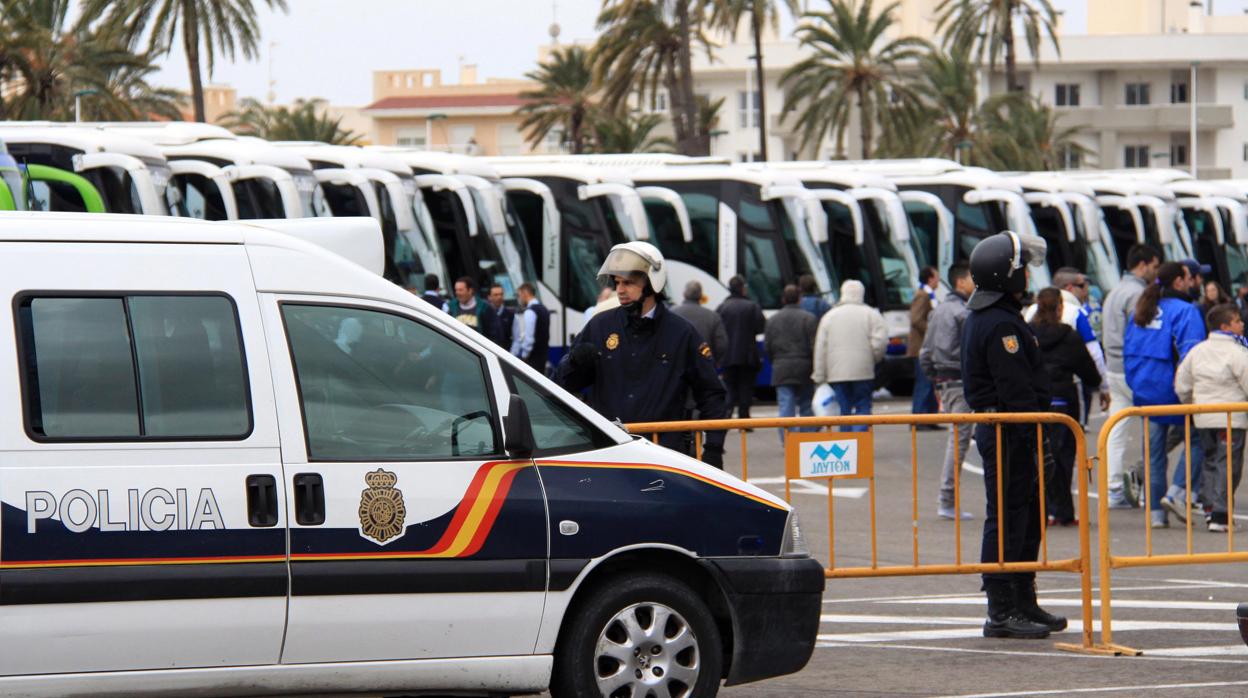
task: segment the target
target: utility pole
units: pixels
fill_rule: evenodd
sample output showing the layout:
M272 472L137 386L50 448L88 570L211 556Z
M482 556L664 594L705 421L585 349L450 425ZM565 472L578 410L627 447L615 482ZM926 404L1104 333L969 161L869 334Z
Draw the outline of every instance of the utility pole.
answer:
M1190 155L1189 160L1192 177L1197 177L1197 109L1196 94L1197 68L1200 61L1193 61L1190 68L1189 91L1190 123Z

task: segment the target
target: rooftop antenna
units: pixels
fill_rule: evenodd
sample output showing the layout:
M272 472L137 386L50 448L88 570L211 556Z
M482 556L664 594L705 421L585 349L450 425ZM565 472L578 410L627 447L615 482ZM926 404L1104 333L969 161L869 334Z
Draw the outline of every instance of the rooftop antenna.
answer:
M557 20L558 4L558 0L552 0L552 22L548 29L548 33L551 39L552 45L557 46L559 43L559 37L561 33L561 28Z
M268 91L266 95L268 104L274 105L276 97L275 90L276 82L273 71L273 57L274 49L279 44L275 41L269 41L268 46Z

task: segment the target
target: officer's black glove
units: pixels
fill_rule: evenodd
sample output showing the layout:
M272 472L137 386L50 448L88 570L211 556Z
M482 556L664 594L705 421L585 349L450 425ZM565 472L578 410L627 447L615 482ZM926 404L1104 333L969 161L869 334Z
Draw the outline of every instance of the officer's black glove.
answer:
M573 368L578 369L592 365L597 353L594 347L587 343L579 343L572 348L569 356L569 360Z
M702 451L702 462L718 468L723 469L723 447L718 445L705 445Z

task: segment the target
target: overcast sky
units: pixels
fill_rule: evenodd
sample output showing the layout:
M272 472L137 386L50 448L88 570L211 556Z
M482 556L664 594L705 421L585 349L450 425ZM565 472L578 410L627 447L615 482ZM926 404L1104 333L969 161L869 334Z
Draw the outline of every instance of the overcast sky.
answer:
M263 39L259 61L218 62L211 81L235 86L241 96L264 97L268 90L270 57L277 101L284 104L300 97L322 97L338 105L364 105L372 101L371 70L441 68L445 82L457 82L459 62L479 65L478 76L518 78L535 67L537 47L549 41L548 30L556 13L564 41L591 40L595 34L594 21L601 4L596 0L328 0L289 0L291 11L287 14L259 10ZM189 79L179 42L153 82L189 90ZM1066 12L1066 32L1076 34L1086 31L1086 0L1051 0L1056 8ZM1219 14L1231 10L1225 5L1248 4L1248 0L1217 0ZM792 25L791 18L785 21L786 32Z

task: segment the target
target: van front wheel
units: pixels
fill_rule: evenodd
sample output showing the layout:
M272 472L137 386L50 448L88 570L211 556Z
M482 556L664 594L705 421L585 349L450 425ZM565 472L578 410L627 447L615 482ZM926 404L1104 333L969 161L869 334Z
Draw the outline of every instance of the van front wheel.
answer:
M717 694L722 671L722 642L714 620L704 602L683 582L665 575L638 573L609 579L593 589L563 632L556 650L551 692L555 698L602 696L609 698L635 697L710 698Z

